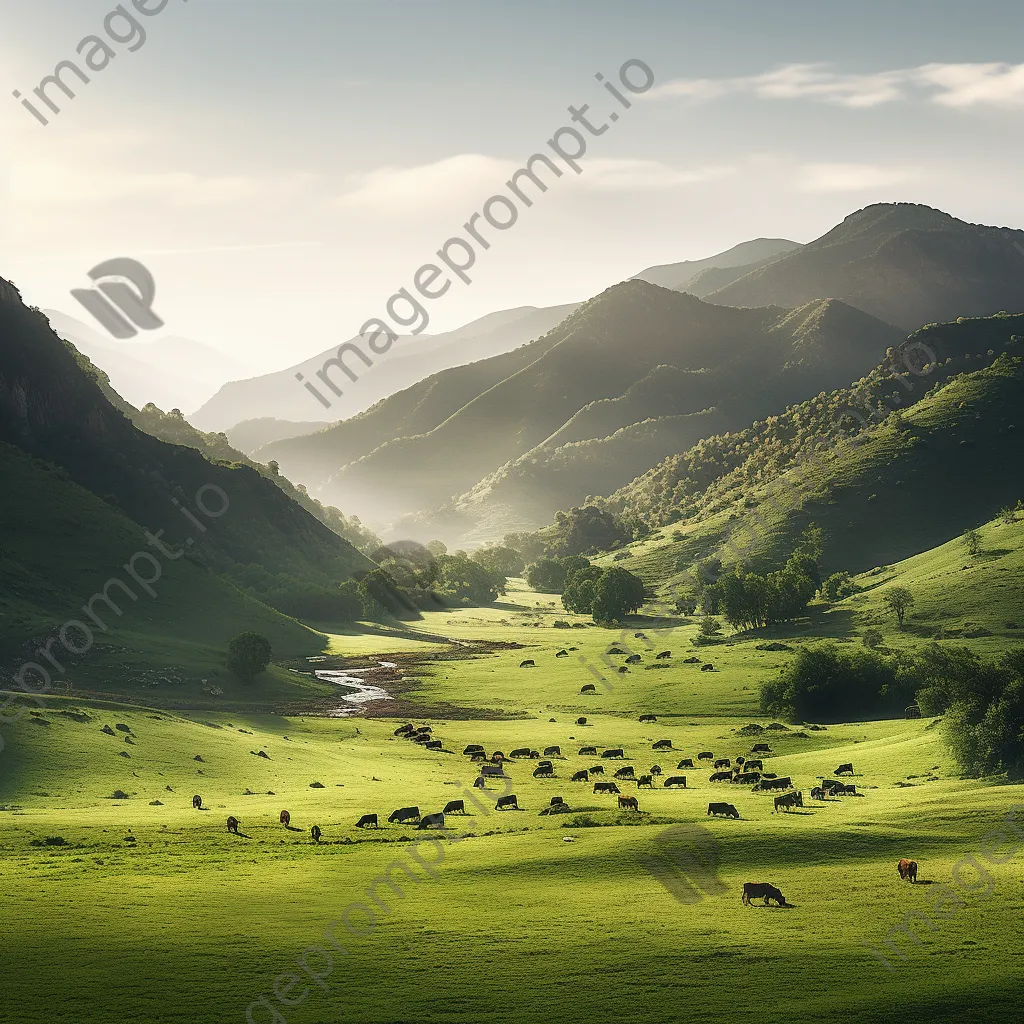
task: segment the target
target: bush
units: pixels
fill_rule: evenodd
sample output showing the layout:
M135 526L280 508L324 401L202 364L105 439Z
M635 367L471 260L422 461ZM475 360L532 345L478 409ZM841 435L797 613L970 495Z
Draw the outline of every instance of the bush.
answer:
M230 641L228 647L227 668L243 682L249 682L266 669L270 662L272 652L269 640L260 634L249 631L238 635Z
M863 635L862 640L863 645L868 648L873 650L881 646L884 640L883 634L878 629L867 629Z

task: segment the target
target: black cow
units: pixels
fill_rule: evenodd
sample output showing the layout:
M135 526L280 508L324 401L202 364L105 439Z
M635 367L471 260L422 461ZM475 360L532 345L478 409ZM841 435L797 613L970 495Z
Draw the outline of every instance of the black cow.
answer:
M715 670L713 664L707 663L702 665L700 671L703 672L710 672Z
M624 674L628 673L629 669L625 666L621 666L616 670L620 674Z
M835 780L827 779L822 781L822 787L825 792L830 795L834 794L837 790L841 790L845 789L845 784Z
M483 776L479 776L475 781L474 779L473 787L475 788L486 789L486 780Z
M420 812L418 807L414 806L397 809L388 817L388 823L403 823L410 820L414 821L419 819Z
M671 656L671 650L667 650L661 652L656 655L656 659L669 659Z
M202 799L200 795L197 794L192 797L192 805L194 809L201 809L202 805Z
M519 667L522 668L531 668L535 667L535 661L531 659L526 660L522 661Z
M627 797L619 796L618 799L618 808L621 810L632 810L639 813L639 807L637 798L632 796Z
M429 726L421 726L414 731L418 734L431 734L433 729Z
M693 656L683 660L683 664L700 664L702 660L697 657Z
M596 693L596 686L593 684L585 684L580 691L581 694L586 693Z
M588 721L586 717L581 717L576 719L576 725L581 726L586 726Z
M698 760L713 760L714 756L713 752L706 751L698 753Z
M452 800L447 803L443 809L443 814L458 813L465 814L464 800Z
M590 768L589 771L590 775L603 775L605 771L603 766L598 765Z
M550 800L550 806L565 806L565 802L563 797L559 796L553 796Z
M471 762L476 763L481 762L487 760L485 752L481 750L481 751L474 752L470 755L471 759Z
M415 733L408 737L414 744L425 745L431 742L430 735L426 733Z
M589 782L589 771L583 770L582 771L578 771L572 775L571 780L573 782Z
M743 885L742 903L749 906L752 898L763 898L764 906L769 906L769 899L774 899L780 908L787 906L785 898L779 889L768 883L747 883Z
M233 816L229 816L227 819L227 832L238 835L239 822L237 818Z
M709 782L731 782L733 778L733 775L731 771L718 771L711 774L709 777Z
M677 765L677 769L682 769L687 768L691 769L695 767L694 766L693 759L689 758L680 760L680 761Z
M614 782L599 782L594 784L593 792L596 794L600 793L605 794L618 794L620 791Z
M533 778L554 778L554 771L552 765L539 765L533 772Z
M557 658L563 658L569 656L567 651L563 649L558 651L555 656Z
M739 819L739 813L733 805L729 803L717 803L713 802L708 805L707 816L714 816L723 815Z
M363 814L356 823L356 828L374 827L378 827L378 817L376 813Z
M854 796L858 795L857 793L855 784L839 784L839 787L833 789L833 793L838 796L845 796L850 795Z
M479 744L468 744L462 753L465 755L470 755L476 753L483 753L484 747Z
M766 743L755 743L752 747L752 751L755 753L761 752L764 753L770 753L771 751L770 745Z
M508 796L499 797L496 805L496 810L502 810L510 808L518 810L517 796L513 794Z
M785 790L793 788L791 777L769 778L764 775L758 784L754 788L762 791Z
M745 763L745 767L747 771L763 770L763 759L748 759Z
M653 779L652 775L641 775L637 781L638 788L653 788Z
M429 827L435 827L444 828L444 812L438 812L424 815L417 825L417 829L425 829Z
M645 714L640 716L639 717L639 723L645 723L650 722L652 723L657 721L657 716L652 714Z
M538 762L538 767L548 767L548 768L552 767L552 761L548 760L542 760Z
M854 773L853 763L840 764L841 765L835 769L834 773L836 776L846 774L852 776Z
M621 759L625 757L623 748L609 748L602 753L601 756L606 759L613 758Z
M674 777L668 777L665 781L664 788L687 788L686 776L676 776Z
M512 750L509 755L510 758L526 758L530 757L530 748L518 748Z
M631 766L626 766L619 769L614 773L614 778L619 779L634 779L634 768Z
M425 749L432 750L439 750L443 748L441 740L429 740L425 745Z
M753 771L749 772L736 772L731 780L735 784L756 784L761 780L762 776L760 772Z
M803 807L803 800L801 792L793 792L774 798L774 806L773 813L775 813L781 808L788 811L795 807Z
M496 777L497 778L506 778L502 764L485 764L481 766L481 774L486 778Z
M597 752L596 747L590 746L580 747L579 756L597 756Z
M634 638L641 639L646 639L646 634L642 632L634 632Z
M729 758L719 758L714 761L713 768L717 769L730 768L731 766L731 762Z
M672 749L672 741L669 739L662 739L654 742L652 745L652 749L657 750L667 750Z
M650 770L652 775L662 775L662 770L659 765L653 765Z
M311 836L314 843L319 843L322 835L322 831L318 825L313 825L311 828Z
M825 801L825 790L821 787L813 787L810 791L810 798L814 800Z
M394 730L394 736L400 736L409 733L413 732L414 728L412 724L407 723Z
M492 753L491 760L492 762L497 763L505 760L505 756L503 752L497 750Z
M630 665L635 664L639 664L642 660L641 655L637 654L630 654L625 660L625 664Z
M544 756L561 756L560 746L554 745L556 746L549 746L544 748Z

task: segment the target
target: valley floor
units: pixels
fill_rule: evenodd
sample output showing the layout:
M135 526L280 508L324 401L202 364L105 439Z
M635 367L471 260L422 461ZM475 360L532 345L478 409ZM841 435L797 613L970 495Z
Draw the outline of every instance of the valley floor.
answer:
M787 654L756 649L763 640L694 648L695 624L668 618L641 626L651 643L622 635L644 660L625 674L608 672L601 656L620 634L595 627L555 628L557 598L517 591L496 607L432 615L404 636L333 636L334 652L370 657L410 651L424 659L449 650L438 636L523 644L454 660L420 660L404 700L498 711L520 718L429 720L441 751L426 751L398 737L385 701L373 705L374 717L333 718L150 710L51 698L43 711L5 728L0 763L0 847L6 971L0 1019L23 1023L272 1021L446 1024L589 1022L989 1021L1016 1015L1024 976L1024 792L1021 787L960 780L933 720L871 722L740 734L748 723L771 724L756 713L758 685ZM771 795L709 780L710 762L677 770L682 758L749 756L754 742L771 744L766 769L791 778L806 798L803 809L774 813ZM461 753L469 742L500 750L557 747L553 779L534 779L535 760L517 760L484 791L470 788L477 771ZM640 802L638 815L570 777L586 767L634 765L638 776L657 764L664 769L653 790L617 783ZM447 837L385 821L395 807L434 811L463 798L468 814L447 816ZM810 802L809 789L843 762L853 762L858 796ZM739 896L746 881L778 885L791 907L744 906ZM919 861L922 881L903 884L895 871L901 856ZM625 749L625 761L579 755L582 746ZM710 801L733 802L740 819L707 816ZM554 795L565 798L569 814L541 815ZM495 801L515 792L520 810L495 811ZM356 829L357 818L378 813L380 829ZM648 669L662 649L672 650L668 668ZM671 775L686 775L687 789L664 789ZM224 828L228 814L240 819L238 837ZM815 642L819 628L785 643ZM324 830L320 845L309 838L314 823Z

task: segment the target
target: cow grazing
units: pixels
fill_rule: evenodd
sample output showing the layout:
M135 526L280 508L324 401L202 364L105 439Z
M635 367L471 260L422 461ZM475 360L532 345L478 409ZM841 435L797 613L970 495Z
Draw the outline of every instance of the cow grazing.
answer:
M731 771L717 771L712 773L709 777L709 782L731 782L733 778L733 775Z
M388 818L388 823L403 823L407 821L417 821L420 817L420 812L417 806L396 809Z
M824 801L826 796L825 791L822 787L813 787L810 791L810 798L814 800Z
M405 734L413 732L414 728L412 724L407 723L394 730L394 736L401 736Z
M657 716L652 714L646 714L639 716L639 723L652 723L657 721Z
M363 814L358 820L356 824L356 828L378 827L378 817L376 813Z
M605 771L603 766L598 765L590 768L589 771L590 775L604 775Z
M752 752L757 753L770 753L771 751L769 744L765 743L755 743L752 747Z
M501 762L505 760L505 756L503 752L497 750L492 753L491 760L493 763L497 763Z
M762 791L785 790L792 789L793 785L790 777L770 778L763 776L761 780L757 784L755 788Z
M465 747L463 754L466 755L470 755L476 753L483 753L484 749L482 745L478 744L470 744Z
M619 794L620 791L616 784L612 782L599 782L594 784L593 792L596 794Z
M844 784L840 783L831 790L837 796L858 796L855 784Z
M620 648L616 646L611 646L606 653L609 655L622 655L626 653L625 651Z
M916 883L917 880L918 866L917 862L903 858L898 862L897 867L900 879Z
M773 802L774 806L773 813L776 813L781 808L787 812L795 807L803 807L803 800L801 792L794 792L785 794L781 796L775 797Z
M464 800L450 800L445 806L442 813L447 814L456 813L465 814Z
M712 663L706 663L701 666L700 672L711 672L715 670Z
M853 763L846 763L846 764L842 764L835 769L834 774L837 775L854 775Z
M581 687L580 694L588 693L596 693L596 686L593 684L586 684Z
M632 654L627 657L624 664L630 665L637 664L641 663L642 659L641 655L637 654Z
M763 770L763 759L750 759L745 762L745 767L747 771L759 770Z
M625 757L623 748L609 748L602 753L602 758L609 759L621 759Z
M559 796L553 796L550 800L550 807L561 806L565 806L565 802L563 797Z
M434 827L441 828L445 827L444 812L437 812L424 815L416 826L418 830Z
M713 760L714 756L713 752L706 751L698 753L698 760Z
M429 740L425 745L425 749L432 750L439 750L443 749L442 742L441 740Z
M426 733L416 733L411 735L408 737L414 744L425 745L431 742L430 735Z
M471 762L476 763L482 762L487 760L485 752L480 751L470 754Z
M662 660L671 658L671 650L667 650L661 652L656 655L656 659L662 659Z
M832 779L826 779L822 781L822 789L829 795L835 795L836 791L845 789L845 784Z
M634 638L641 639L646 639L646 634L642 632L637 632L635 633L634 634Z
M560 746L554 745L556 746L549 746L544 748L544 753L545 757L550 756L561 756Z
M588 782L590 777L589 772L584 769L573 774L571 778L571 782Z
M418 734L432 734L432 727L426 725L419 727L414 731Z
M614 778L619 779L634 779L634 768L631 766L626 766L619 769L614 773Z
M749 906L752 898L763 898L763 906L769 906L769 900L775 900L779 907L787 906L785 898L779 889L768 883L752 883L748 882L743 885L742 903Z
M473 784L473 788L486 789L486 779L482 776L480 776L475 779Z
M628 668L624 666L620 666L616 671L620 674L625 674L629 672Z
M552 761L544 759L538 762L538 767L552 767Z
M233 816L229 816L227 819L227 832L238 835L239 820Z
M530 757L530 748L518 748L512 750L509 755L510 758L526 758Z
M669 739L661 739L654 742L652 745L652 750L668 750L672 749L672 741Z
M694 765L693 759L689 758L681 759L677 765L677 769L682 769L686 768L693 769Z
M535 661L532 659L528 659L521 662L519 667L522 669L525 668L531 668L535 667Z
M740 817L739 813L733 805L729 803L721 803L713 802L708 805L707 816L714 816L722 815L738 819Z
M665 781L664 788L687 788L687 784L686 777L682 776L677 776L673 777L668 777Z
M554 778L554 771L552 765L540 765L532 773L534 778Z
M702 660L697 657L691 655L691 657L684 659L683 664L700 664Z
M637 781L638 788L653 788L653 775L641 775Z
M662 768L658 765L653 765L650 770L651 775L662 775Z
M729 758L719 758L714 761L713 768L718 769L731 768L731 762Z
M279 817L280 823L286 827L290 825L290 813L286 810L282 810Z
M639 813L639 807L637 798L632 796L625 797L620 795L618 798L618 808L621 810L631 810Z
M506 778L502 764L485 764L481 766L481 775L486 778Z
M321 839L322 832L319 826L314 824L311 828L311 835L313 843L319 843Z
M579 756L597 756L597 752L596 747L590 746L580 747Z
M753 771L751 772L737 772L733 775L732 782L735 784L756 784L761 780L762 776L759 772Z
M513 794L508 796L499 797L495 806L496 810L519 809L517 800L517 796Z
M556 652L555 658L564 658L569 656L567 650L560 650Z
M576 723L577 726L586 726L588 721L586 717L577 718Z
M192 805L194 809L201 809L202 805L202 799L200 795L197 794L192 797Z

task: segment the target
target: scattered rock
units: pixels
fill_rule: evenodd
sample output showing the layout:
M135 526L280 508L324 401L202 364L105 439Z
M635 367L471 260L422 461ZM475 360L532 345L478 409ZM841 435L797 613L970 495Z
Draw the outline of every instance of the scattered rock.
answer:
M104 734L111 735L115 735L114 730L108 725L104 725L101 730Z
M120 800L124 800L129 799L129 795L122 790L118 789L113 792L110 799Z
M204 759L200 754L199 756L198 754L194 756L193 760L198 762L205 763Z
M114 726L118 731L125 732L131 732L131 728L126 724L122 723L118 723Z
M784 651L790 651L794 650L791 646L780 642L770 642L756 645L755 649L758 650L775 652Z
M319 782L314 782L309 784L309 788L320 789L325 788L323 784Z
M163 806L163 802L157 799L149 802L150 807L151 806Z
M119 751L117 755L126 758L130 758L131 755L126 751Z

